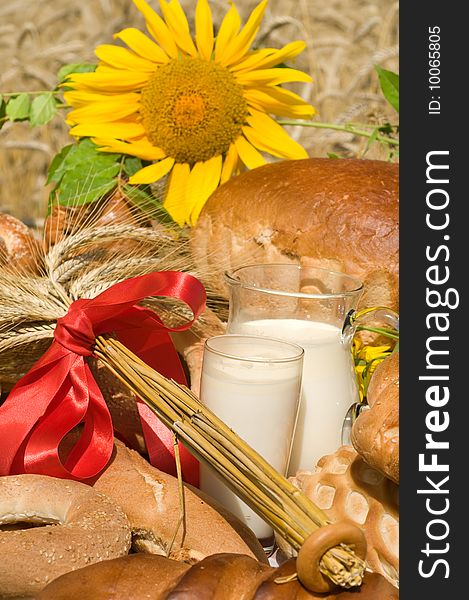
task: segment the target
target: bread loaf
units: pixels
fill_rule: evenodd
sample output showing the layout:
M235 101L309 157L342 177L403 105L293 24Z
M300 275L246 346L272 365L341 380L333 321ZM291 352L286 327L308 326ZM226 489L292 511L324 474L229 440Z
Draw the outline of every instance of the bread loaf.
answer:
M265 553L250 529L204 494L189 485L185 485L185 528L177 525L181 516L178 483L176 478L153 467L140 455L116 440L114 453L110 463L94 483L94 488L110 498L123 509L129 520L132 531L132 546L134 550L149 553L167 555L177 560L194 563L209 555L219 552L225 552L245 554L266 562Z
M397 600L399 596L398 590L376 573L367 573L359 592L344 590L329 594L315 594L308 591L296 580L280 584L275 581L278 577L286 577L295 573L295 561L288 561L278 568L259 563L248 556L224 554L213 555L190 567L162 557L136 554L84 568L56 579L37 596L36 600L81 600L86 597L95 600L147 600L168 600L172 599L185 600L321 600Z
M357 277L366 284L361 306L387 306L397 310L398 302L398 164L372 160L311 158L302 160L281 161L260 167L231 179L214 192L202 211L197 224L191 232L191 248L197 266L201 273L214 274L210 283L222 294L226 294L222 273L246 264L272 262L298 262L344 272Z
M395 482L399 484L399 352L395 351L377 366L372 376L368 387L367 398L369 410L362 411L352 426L352 443L355 449L369 465L380 471Z
M34 236L33 231L22 222L14 217L4 213L0 213L0 268L6 268L14 274L38 274L41 268L40 249L39 243Z

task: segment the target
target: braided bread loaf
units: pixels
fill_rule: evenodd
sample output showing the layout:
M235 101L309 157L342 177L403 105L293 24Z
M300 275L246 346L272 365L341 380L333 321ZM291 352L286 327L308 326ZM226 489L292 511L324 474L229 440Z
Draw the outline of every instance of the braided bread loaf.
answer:
M155 600L239 600L352 600L358 597L356 593L341 589L337 592L324 595L309 592L295 579L286 583L277 583L276 579L292 575L295 571L295 560L288 561L278 568L262 564L247 556L227 554L212 555L192 567L158 556L135 554L118 559L105 561L67 574L53 581L37 596L35 600L76 600L86 598L97 600L129 600L142 600L150 598ZM359 594L359 600L397 600L399 596L398 590L377 573L367 573Z
M383 575L396 585L398 581L398 570L399 566L398 549L399 524L398 519L398 486L371 467L359 456L351 446L342 446L333 454L322 457L318 462L316 470L312 472L300 471L291 480L294 484L325 512L332 522L350 522L360 527L364 532L368 547L366 559L372 570ZM289 557L294 555L292 549L279 537L277 541L284 554Z

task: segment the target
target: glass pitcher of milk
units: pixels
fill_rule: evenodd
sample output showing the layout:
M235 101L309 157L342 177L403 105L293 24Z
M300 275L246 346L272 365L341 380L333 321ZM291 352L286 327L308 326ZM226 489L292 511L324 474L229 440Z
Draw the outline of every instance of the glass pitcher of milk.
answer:
M322 456L335 452L346 441L343 436L344 426L351 407L360 401L351 350L351 345L357 322L350 318L354 313L363 290L363 283L355 277L326 269L289 264L257 264L245 266L224 275L230 291L228 333L275 337L299 344L304 350L302 392L288 473L293 475L299 470L311 470ZM390 318L397 321L397 316L393 312Z

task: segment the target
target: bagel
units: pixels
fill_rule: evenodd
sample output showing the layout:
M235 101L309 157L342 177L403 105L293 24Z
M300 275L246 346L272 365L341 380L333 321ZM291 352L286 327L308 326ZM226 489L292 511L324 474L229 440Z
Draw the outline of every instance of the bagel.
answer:
M36 274L39 272L39 243L35 238L32 230L19 220L12 216L4 213L0 213L0 266L5 266L16 272Z
M46 476L26 475L0 477L0 596L4 598L31 595L39 591L56 578L65 573L102 560L116 558L127 554L131 544L131 533L128 520L122 509L107 497L85 484ZM15 523L37 525L26 529L14 528Z

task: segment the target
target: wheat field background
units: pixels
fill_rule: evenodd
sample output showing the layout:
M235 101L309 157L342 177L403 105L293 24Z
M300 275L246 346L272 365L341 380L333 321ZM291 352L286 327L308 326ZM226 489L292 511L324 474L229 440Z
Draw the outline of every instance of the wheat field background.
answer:
M317 121L337 123L354 122L380 124L387 122L396 123L397 116L382 98L374 64L398 72L398 3L394 0L270 0L269 5L256 45L278 47L296 39L306 40L307 49L297 60L296 66L312 75L314 84L294 89L317 108ZM0 92L48 90L56 86L56 72L66 63L95 62L94 49L97 44L112 42L112 34L125 27L134 26L144 29L143 19L130 0L0 0ZM71 141L61 112L48 125L32 129L26 123L7 123L0 131L0 211L8 212L32 225L41 221L46 214L48 190L45 185L48 165L56 152ZM330 151L344 156L364 156L367 141L344 132L297 127L289 129L290 133L304 145L310 156L326 156ZM227 0L210 0L215 23L219 24L229 5ZM236 0L235 3L244 21L258 0ZM387 159L387 151L375 143L366 153L367 158ZM197 0L180 0L191 22ZM155 9L156 0L148 0Z

